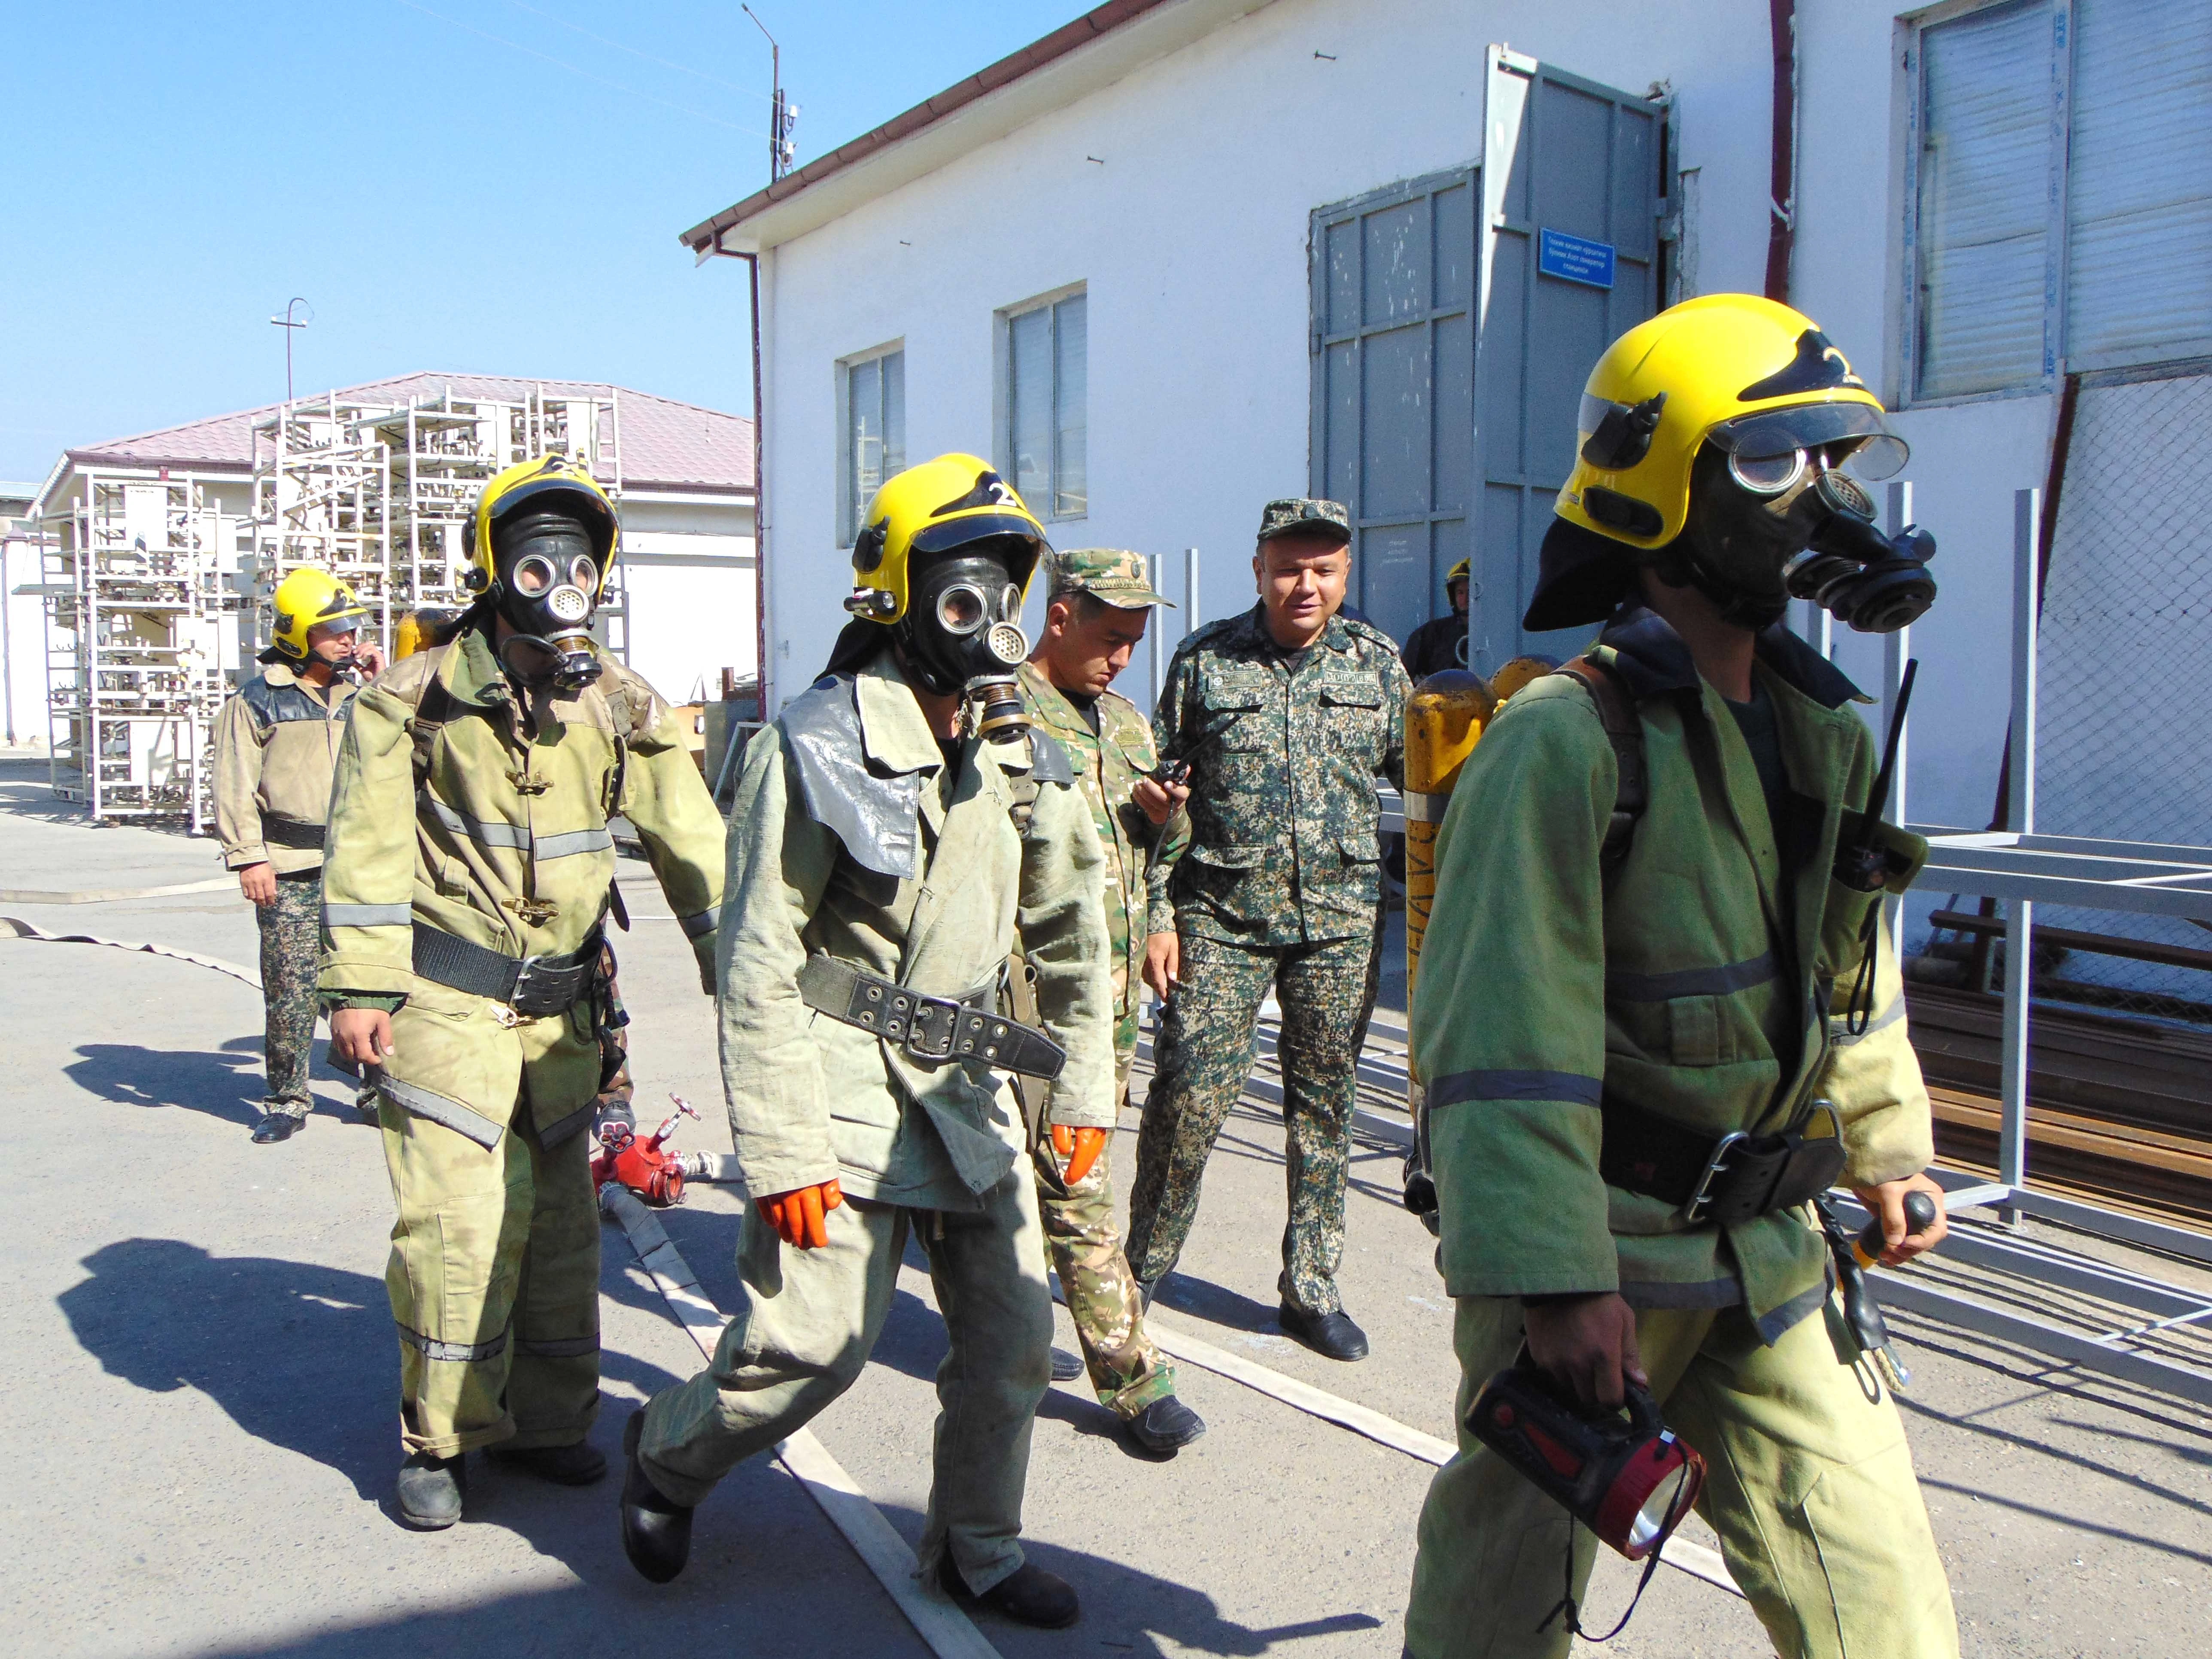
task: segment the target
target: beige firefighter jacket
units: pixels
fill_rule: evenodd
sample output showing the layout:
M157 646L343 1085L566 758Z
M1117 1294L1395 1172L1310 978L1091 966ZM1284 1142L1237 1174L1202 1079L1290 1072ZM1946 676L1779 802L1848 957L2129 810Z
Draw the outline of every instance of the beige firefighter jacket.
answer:
M1413 1048L1428 1093L1431 1158L1441 1205L1441 1265L1451 1294L1510 1296L1613 1290L1645 1308L1747 1305L1769 1341L1818 1305L1826 1291L1826 1249L1805 1211L1778 1212L1733 1228L1688 1224L1664 1200L1608 1186L1600 1176L1601 1097L1612 1096L1710 1136L1781 1129L1816 1097L1833 1102L1843 1124L1848 1183L1864 1186L1917 1173L1933 1157L1929 1103L1907 1034L1899 972L1880 929L1873 1018L1856 1038L1841 1016L1860 961L1860 925L1874 901L1831 875L1844 821L1865 805L1877 761L1850 682L1784 629L1761 635L1755 672L1775 704L1793 821L1777 832L1741 732L1669 626L1650 611L1633 611L1605 631L1595 653L1619 666L1643 720L1650 797L1618 875L1607 883L1599 854L1616 798L1618 764L1589 692L1567 676L1542 678L1514 696L1480 740L1455 791L1437 842L1437 884L1411 1008ZM1885 826L1881 838L1905 866L1891 886L1901 892L1925 854L1925 842Z
M541 1131L587 1107L598 1086L599 1055L588 998L567 1013L573 1041L530 1044L526 1079L522 1042L446 1041L459 1031L512 1030L515 1018L489 1000L416 977L411 963L414 931L432 928L513 957L573 954L594 936L608 911L617 860L608 819L620 814L634 827L712 992L714 937L721 885L719 817L671 710L641 678L610 661L598 683L573 696L538 692L526 711L482 633L471 628L450 646L401 659L356 699L336 769L324 890L321 991L328 998L405 996L387 1075L504 1124L522 1080ZM439 720L419 790L414 726Z
M293 847L264 840L268 821L279 818L311 832L325 824L346 709L356 688L343 678L320 689L303 682L284 664L270 664L258 675L244 680L218 713L214 735L216 824L225 867L234 870L267 861L280 874L314 869L324 862L323 847Z
M836 1179L852 1194L921 1208L976 1212L1025 1146L1018 1105L1002 1073L975 1062L926 1063L872 1033L814 1012L800 996L797 975L815 951L921 993L957 998L997 981L1018 928L1035 978L1042 1025L1067 1052L1052 1099L1055 1121L1107 1127L1115 1122L1114 1012L1103 900L1103 859L1088 804L1073 787L1065 757L1042 732L1008 744L969 741L948 784L945 756L888 649L853 676L824 676L747 747L730 818L725 920L720 936L721 1061L736 1152L748 1193L758 1198ZM1016 808L1029 793L1026 830L1017 829Z

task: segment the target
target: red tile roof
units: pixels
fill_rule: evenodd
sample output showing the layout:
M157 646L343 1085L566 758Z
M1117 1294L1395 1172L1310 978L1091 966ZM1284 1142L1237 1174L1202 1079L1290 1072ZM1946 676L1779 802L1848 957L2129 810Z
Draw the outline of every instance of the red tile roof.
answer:
M457 399L520 402L535 387L555 396L616 398L619 410L622 481L625 488L750 493L754 483L754 424L748 418L611 385L453 374L421 373L337 389L339 400L403 406L412 398L428 402L447 391ZM80 465L162 465L198 470L249 471L253 463L253 427L278 410L272 404L68 450L68 459Z

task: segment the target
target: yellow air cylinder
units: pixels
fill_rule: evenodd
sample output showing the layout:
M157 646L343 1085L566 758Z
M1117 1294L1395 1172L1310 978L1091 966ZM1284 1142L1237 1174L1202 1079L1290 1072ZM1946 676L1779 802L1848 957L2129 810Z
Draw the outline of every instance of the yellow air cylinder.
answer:
M1497 704L1501 705L1528 684L1557 670L1560 665L1557 659L1535 653L1515 658L1498 668L1490 682L1490 689Z
M1405 718L1405 836L1407 974L1409 1006L1436 886L1434 842L1455 783L1496 707L1490 687L1474 672L1455 669L1431 674L1413 689Z

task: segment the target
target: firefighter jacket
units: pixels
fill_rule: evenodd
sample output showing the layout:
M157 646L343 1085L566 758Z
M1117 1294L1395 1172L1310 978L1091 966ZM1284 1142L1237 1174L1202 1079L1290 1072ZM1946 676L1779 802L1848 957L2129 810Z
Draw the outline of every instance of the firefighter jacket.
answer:
M1180 644L1170 665L1153 721L1161 757L1191 760L1190 841L1179 857L1164 851L1151 872L1153 926L1171 908L1178 931L1264 948L1366 934L1373 928L1382 891L1376 780L1403 784L1403 708L1410 684L1390 639L1368 623L1333 616L1314 645L1294 659L1273 642L1261 605L1247 613L1201 626Z
M994 990L1018 930L1035 982L1041 1024L1067 1054L1050 1097L1055 1121L1109 1128L1115 1121L1112 998L1103 892L1105 863L1091 813L1057 745L1041 732L1007 744L967 740L951 763L888 649L853 675L823 676L747 746L729 823L726 913L720 936L720 1048L736 1153L747 1191L757 1199L836 1178L849 1194L915 1207L975 1212L1026 1146L1015 1093L981 1060L925 1061L884 1036L815 1012L798 988L801 969L814 953L916 992L951 999Z
M608 820L619 814L635 828L711 993L714 940L721 885L719 817L671 710L641 678L610 661L597 683L574 695L536 691L527 708L500 667L484 633L471 627L451 645L401 659L357 698L337 759L325 877L320 991L334 1002L404 996L408 1019L386 1070L404 1105L424 1091L504 1123L521 1081L540 1129L569 1122L596 1095L600 1062L591 997L567 1012L574 1041L532 1045L526 1079L513 1015L485 1000L415 974L416 935L430 929L514 957L573 956L597 939L609 908L617 858ZM470 1033L506 1030L507 1037L488 1046Z
M1744 1304L1770 1343L1826 1297L1826 1253L1806 1210L1776 1212L1732 1228L1686 1222L1668 1202L1607 1185L1598 1172L1604 1096L1711 1136L1781 1129L1816 1098L1832 1102L1843 1123L1848 1184L1865 1186L1917 1173L1932 1158L1930 1107L1905 1027L1901 978L1881 928L1872 1020L1853 1038L1842 1012L1859 963L1863 921L1875 901L1832 878L1840 831L1865 805L1878 760L1849 681L1784 629L1760 635L1754 672L1773 701L1789 788L1785 825L1772 825L1751 753L1725 702L1700 678L1681 640L1655 614L1632 608L1614 618L1593 653L1617 666L1641 714L1650 792L1624 862L1608 882L1599 855L1616 799L1618 764L1589 691L1564 674L1537 680L1507 702L1468 760L1438 835L1437 890L1411 1009L1413 1048L1427 1093L1431 1158L1441 1206L1440 1267L1455 1297L1615 1291L1638 1307L1687 1308ZM1881 838L1903 866L1890 890L1901 892L1925 856L1925 842L1883 825Z
M216 826L226 868L234 870L268 861L279 874L313 870L324 862L323 833L345 712L356 688L342 678L320 689L302 681L284 664L271 664L259 675L245 680L218 713L214 735Z
M1137 1048L1146 939L1151 932L1174 929L1172 909L1164 908L1155 921L1150 911L1149 868L1155 855L1173 859L1188 840L1188 816L1178 811L1165 825L1155 825L1133 799L1135 784L1158 767L1151 726L1132 702L1109 690L1097 698L1097 731L1033 664L1019 670L1025 702L1035 722L1052 736L1069 758L1078 785L1089 805L1105 858L1104 907L1110 951L1117 1063L1126 1070Z

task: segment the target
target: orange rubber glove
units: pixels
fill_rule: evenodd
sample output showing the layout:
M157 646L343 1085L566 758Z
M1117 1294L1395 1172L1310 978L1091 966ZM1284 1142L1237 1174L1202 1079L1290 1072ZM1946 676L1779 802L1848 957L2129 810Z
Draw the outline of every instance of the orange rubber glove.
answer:
M1066 1126L1053 1125L1050 1130L1054 1153L1064 1161L1064 1182L1069 1188L1079 1183L1092 1168L1107 1144L1108 1131L1096 1127L1072 1128Z
M800 1249L821 1248L827 1244L826 1213L842 1206L843 1200L839 1182L835 1180L757 1200L757 1210L786 1243Z

